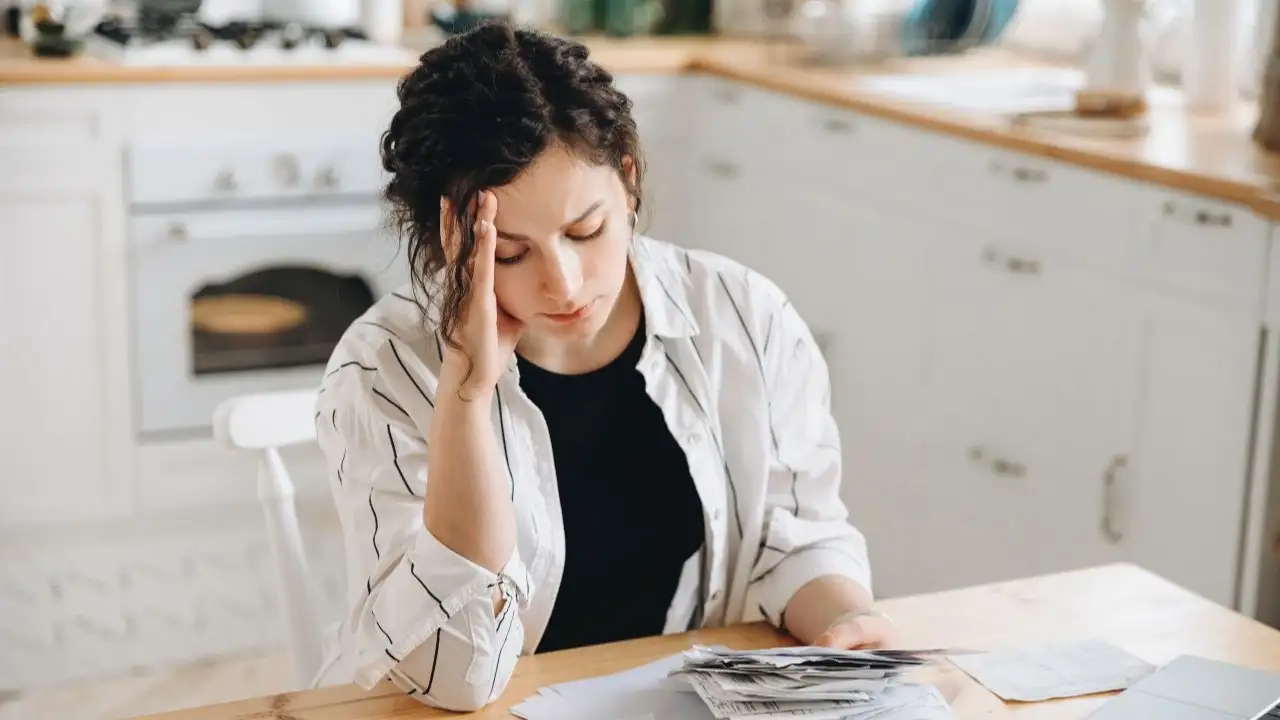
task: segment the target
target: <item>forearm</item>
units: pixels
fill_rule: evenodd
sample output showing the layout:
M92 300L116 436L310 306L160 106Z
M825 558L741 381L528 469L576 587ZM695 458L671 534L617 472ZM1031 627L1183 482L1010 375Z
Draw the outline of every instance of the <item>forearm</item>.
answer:
M870 610L874 600L870 592L858 583L846 577L830 575L816 578L799 588L787 603L784 618L785 629L802 643L811 644L839 617L847 612Z
M434 414L428 436L428 481L423 514L425 526L439 542L465 558L496 573L509 561L515 545L515 525L508 480L501 464L490 418L491 401L489 397L476 397L465 401L459 398L458 389L466 369L448 357L442 367Z

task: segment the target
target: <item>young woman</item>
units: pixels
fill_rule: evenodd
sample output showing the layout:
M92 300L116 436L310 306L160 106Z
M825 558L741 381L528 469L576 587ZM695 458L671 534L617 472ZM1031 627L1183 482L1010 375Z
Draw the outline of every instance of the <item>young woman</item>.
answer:
M839 499L842 451L829 406L828 371L808 328L779 289L766 278L722 256L683 249L636 234L644 166L630 102L580 44L494 23L428 51L399 87L400 105L381 144L390 200L397 211L415 282L382 300L348 330L328 368L319 400L319 436L346 537L350 608L320 683L353 681L368 689L386 677L426 703L456 710L479 708L502 693L519 655L764 618L804 642L843 647L878 646L893 641L889 619L873 610L866 546Z

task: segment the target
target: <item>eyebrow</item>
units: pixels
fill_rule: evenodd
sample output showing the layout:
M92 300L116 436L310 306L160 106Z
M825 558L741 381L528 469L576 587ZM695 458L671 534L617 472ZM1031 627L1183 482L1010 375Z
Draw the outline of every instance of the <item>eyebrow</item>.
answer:
M585 220L595 212L602 206L603 201L596 201L582 213L564 226L564 228L569 228ZM509 241L516 242L530 243L533 240L526 235L508 232L498 229L497 232L498 237Z

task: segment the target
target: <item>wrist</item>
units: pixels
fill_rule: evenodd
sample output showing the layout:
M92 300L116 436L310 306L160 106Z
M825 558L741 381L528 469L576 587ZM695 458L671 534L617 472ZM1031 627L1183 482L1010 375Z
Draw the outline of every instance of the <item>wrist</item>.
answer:
M484 404L493 396L494 388L477 382L477 374L472 362L464 355L454 350L446 350L441 367L437 392L437 397L452 400L459 400L465 403L477 403Z
M887 613L875 608L853 608L838 615L828 623L828 629L840 624L864 618L878 618L893 624L893 620Z

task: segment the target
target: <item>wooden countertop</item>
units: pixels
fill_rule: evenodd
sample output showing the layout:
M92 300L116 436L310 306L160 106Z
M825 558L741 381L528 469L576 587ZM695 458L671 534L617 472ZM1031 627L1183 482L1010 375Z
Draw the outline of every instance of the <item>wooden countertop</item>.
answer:
M1249 206L1265 217L1280 220L1280 155L1266 153L1250 140L1257 105L1243 102L1228 112L1203 118L1188 112L1176 90L1151 94L1150 130L1142 137L1126 139L1093 139L1011 126L1006 118L991 112L970 112L896 98L872 86L873 77L889 75L954 75L1023 66L1030 64L999 51L973 51L961 57L906 59L864 70L812 68L793 62L795 48L754 41L696 37L682 38L586 39L596 58L616 73L653 73L706 72L1017 151L1064 161ZM408 68L400 65L365 66L193 67L124 67L88 57L59 60L34 59L21 43L0 40L0 86L164 82L302 82L344 80L395 80Z
M905 645L916 647L956 646L983 649L1024 646L1099 637L1158 665L1184 652L1280 672L1280 632L1208 601L1130 564L1115 565L886 601L881 604L903 629ZM694 643L720 643L739 648L761 648L787 642L765 625L749 625L648 639L521 658L504 697L483 711L466 717L491 719L511 717L506 710L549 684L621 671L676 653ZM461 716L424 707L386 682L366 693L351 685L272 696L151 716L149 720L259 720L289 718L293 720L380 720L392 718L445 718ZM939 686L961 719L1062 720L1085 718L1107 699L1102 695L1041 703L1005 703L953 667L945 666L928 678Z

